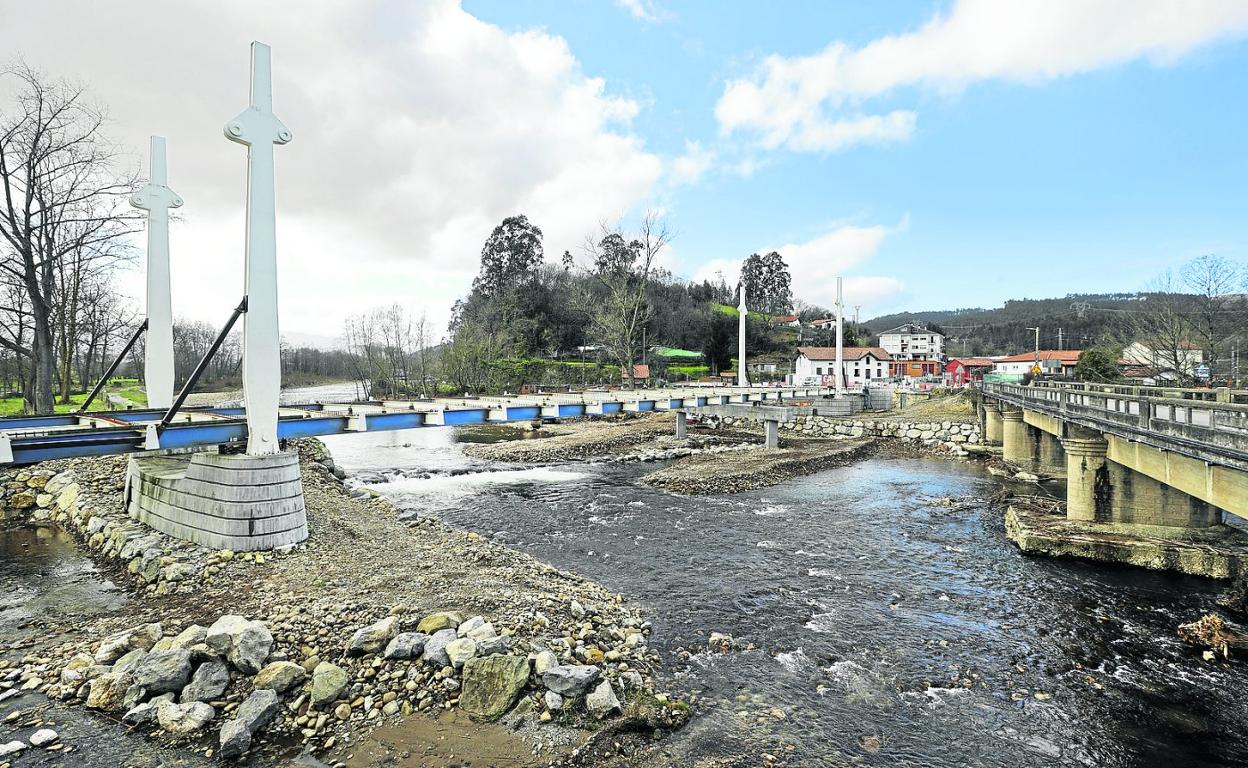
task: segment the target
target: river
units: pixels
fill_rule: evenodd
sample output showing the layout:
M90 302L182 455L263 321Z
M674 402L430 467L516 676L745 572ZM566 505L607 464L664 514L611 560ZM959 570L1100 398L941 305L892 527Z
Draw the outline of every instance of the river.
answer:
M1000 510L985 500L1001 483L974 463L882 457L788 482L764 491L712 498L677 498L636 482L652 465L580 464L501 471L463 456L461 440L481 440L480 433L440 429L327 438L337 462L412 514L427 515L492 536L638 600L652 618L670 689L699 697L698 716L666 745L674 766L716 756L754 766L767 753L792 765L1013 766L1092 765L1111 768L1248 765L1248 705L1241 666L1204 663L1177 639L1175 626L1213 608L1219 586L1206 580L1125 568L1024 557L1005 539ZM706 650L711 631L728 632L746 649L723 654ZM947 497L974 500L952 508L932 502Z

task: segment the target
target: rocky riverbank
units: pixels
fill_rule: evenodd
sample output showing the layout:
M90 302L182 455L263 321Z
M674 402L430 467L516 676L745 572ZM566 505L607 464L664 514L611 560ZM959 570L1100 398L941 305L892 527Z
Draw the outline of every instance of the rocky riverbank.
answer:
M35 503L23 510L50 510L38 523L62 525L86 542L87 552L138 595L119 612L76 625L40 626L13 640L0 676L0 701L39 691L54 700L94 709L157 738L215 758L262 754L273 760L302 750L335 762L368 747L373 729L402 733L405 725L438 713L459 713L456 729L488 729L495 739L467 739L455 758L487 764L499 753L498 739L514 744L506 749L544 766L596 748L599 740L622 741L643 752L664 731L682 724L687 708L663 695L653 677L660 658L649 646L650 626L635 607L603 587L480 537L430 520L401 522L387 501L344 488L319 442L300 444L311 538L289 551L246 556L186 547L161 539L130 546L151 533L106 513L121 508L120 459L81 459L8 477L5 485L29 484L36 475L78 487L75 504ZM165 569L177 564L194 578L143 577L145 558ZM485 723L500 718L511 727L501 731ZM14 723L28 715L5 713ZM472 744L487 750L474 757Z

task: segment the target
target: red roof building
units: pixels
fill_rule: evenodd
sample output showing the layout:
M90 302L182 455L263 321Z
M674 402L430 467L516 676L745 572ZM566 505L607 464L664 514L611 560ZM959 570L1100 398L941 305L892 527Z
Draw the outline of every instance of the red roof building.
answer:
M992 359L985 357L952 358L945 367L945 372L951 386L959 387L968 385L974 380L981 379L984 373L992 370L994 363Z

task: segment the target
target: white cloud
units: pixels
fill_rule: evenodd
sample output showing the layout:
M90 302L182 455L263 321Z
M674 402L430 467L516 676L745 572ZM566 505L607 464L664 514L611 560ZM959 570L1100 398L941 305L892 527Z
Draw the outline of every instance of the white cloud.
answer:
M795 298L827 307L834 305L836 295L836 276L843 275L843 294L846 307L875 304L899 294L905 285L894 276L846 275L863 266L874 257L888 236L907 227L909 220L903 219L896 227L879 225L866 227L850 225L839 226L806 242L756 248L757 253L779 252L789 266ZM703 264L695 275L694 280L717 280L720 273L730 286L735 284L740 274L740 260L718 259Z
M175 313L220 322L241 294L245 154L222 136L222 124L247 104L248 42L258 38L273 46L275 111L295 135L291 144L277 148L279 278L283 329L336 335L346 315L395 301L444 321L451 303L469 288L484 238L503 217L522 212L542 228L551 258L578 245L600 222L644 206L663 175L663 162L631 132L639 104L611 94L604 80L586 75L563 39L538 30L510 33L470 16L455 0L434 0L417 4L305 2L297 10L239 0L169 4L150 0L121 4L81 0L63 3L22 3L10 8L0 29L0 46L49 74L85 81L114 118L113 135L137 155L145 152L149 132L169 137L169 183L187 202L171 234Z
M674 16L671 12L663 8L653 0L616 0L616 4L637 19L649 23L657 23L669 20Z
M670 175L673 182L679 184L695 184L713 166L715 158L715 152L709 148L705 148L697 141L686 140L684 154L676 158L671 164Z
M831 150L857 142L906 139L914 129L914 112L902 110L876 116L861 116L863 103L904 87L919 87L950 94L977 81L992 80L1037 83L1146 58L1156 65L1170 64L1202 45L1248 34L1248 2L1232 0L959 0L947 14L938 14L916 31L877 39L857 48L838 41L811 56L768 56L752 77L729 82L715 110L722 132L742 131L757 136L764 145L802 150Z

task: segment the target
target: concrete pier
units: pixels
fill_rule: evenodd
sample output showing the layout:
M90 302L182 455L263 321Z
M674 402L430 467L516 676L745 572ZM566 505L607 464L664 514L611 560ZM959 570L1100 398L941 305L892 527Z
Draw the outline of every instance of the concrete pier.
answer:
M307 539L308 533L300 466L296 454L289 452L262 456L228 455L213 453L131 457L128 467L126 497L127 509L133 518L165 533L209 547L239 551L261 550L295 544Z
M1000 407L996 401L986 401L984 405L984 420L983 425L986 444L992 446L1001 446L1003 442L1003 419Z
M677 411L676 414L675 437L678 439L687 439L687 414L683 411Z
M1035 437L1038 442L1037 459L1038 469L1044 474L1056 477L1065 477L1067 470L1067 459L1060 438L1038 429L1033 429Z
M779 423L777 420L769 419L764 421L765 437L765 447L768 449L777 449L779 440L778 430L779 428Z
M1062 443L1067 459L1067 518L1071 520L1096 521L1098 506L1108 507L1108 495L1107 474L1105 469L1108 444L1106 440L1095 433L1081 431L1074 436L1064 439Z
M1032 454L1033 444L1029 437L1027 424L1023 420L1023 410L1018 408L1003 407L1001 413L1003 424L1002 434L1003 456L1005 461L1018 467L1029 468L1034 466L1036 457Z

